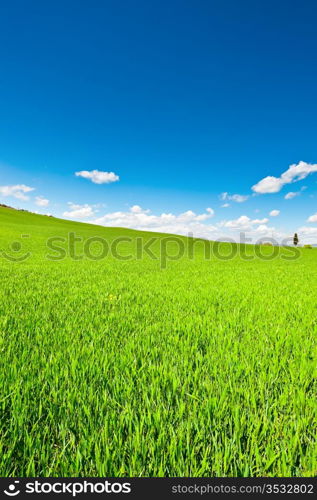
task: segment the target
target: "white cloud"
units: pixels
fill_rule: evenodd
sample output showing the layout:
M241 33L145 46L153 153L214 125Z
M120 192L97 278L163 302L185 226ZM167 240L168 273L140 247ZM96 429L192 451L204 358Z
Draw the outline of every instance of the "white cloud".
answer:
M255 232L261 234L266 234L274 229L275 228L270 228L265 224L261 224L256 228L254 230ZM268 220L266 219L265 219L266 221Z
M231 205L228 203L223 203L225 204L221 205L221 208L227 208Z
M243 195L237 194L229 195L229 193L225 192L220 195L220 199L224 201L226 200L233 201L239 203L245 202L249 197L248 195Z
M249 197L250 196L244 195L235 194L231 196L230 195L229 199L238 203L241 203L246 201Z
M253 230L255 225L261 225L265 224L270 220L267 218L259 219L255 219L253 220L247 216L243 215L238 218L233 220L225 221L221 222L220 225L227 228L231 229L244 231Z
M283 186L281 179L271 176L267 176L267 177L258 182L256 185L252 186L252 190L257 193L263 194L266 193L275 193L280 191L280 190Z
M272 217L275 217L279 215L280 213L280 211L278 210L273 210L268 214Z
M64 217L78 219L85 219L89 217L91 217L95 215L94 205L90 205L86 204L82 205L71 203L73 202L68 202L70 209L69 211L65 211L63 214Z
M317 213L312 215L307 219L307 222L313 223L317 222Z
M308 188L306 186L302 186L300 190L300 191L295 192L291 192L287 193L284 197L284 199L288 200L301 195L302 191L303 191Z
M35 199L35 204L42 207L45 207L49 205L49 200L41 196L37 196Z
M4 186L0 186L0 195L4 196L5 197L14 197L18 199L23 201L27 201L29 198L26 194L36 189L22 184L19 185Z
M119 181L119 176L117 175L113 172L109 172L94 170L90 171L80 171L75 173L76 176L91 180L93 183L98 184L105 184L112 183L118 181Z
M242 242L242 233L244 233L248 243L254 243L261 242L265 240L272 241L272 238L277 243L284 243L289 240L290 235L279 230L273 226L268 226L269 218L257 219L252 219L245 215L234 220L221 222L221 224L230 231L230 235L238 242Z
M310 227L304 226L299 228L297 232L299 237L300 243L305 244L316 244L317 242L317 227Z
M299 191L297 192L290 192L285 195L284 198L285 199L287 200L292 199L300 195L302 193Z
M207 208L206 211L208 213L204 214L201 214L196 216L196 220L201 221L206 220L214 216L214 210L211 208ZM196 215L193 212L190 211L188 212L185 213L190 213Z
M149 213L150 211L151 210L146 210L142 209L139 205L135 205L130 208L130 210L131 212L136 214L145 213Z
M292 164L280 177L270 176L265 177L252 187L252 190L256 193L262 194L269 193L276 193L280 191L284 185L293 183L302 180L312 173L317 172L317 164L311 164L301 161L297 164Z

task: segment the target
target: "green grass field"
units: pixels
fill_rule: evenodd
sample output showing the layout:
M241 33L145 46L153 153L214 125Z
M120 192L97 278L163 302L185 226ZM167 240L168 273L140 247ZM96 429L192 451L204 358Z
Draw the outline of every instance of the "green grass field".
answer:
M162 234L152 248L158 259L136 258L135 244L137 237L148 241L154 234L116 228L104 228L0 208L0 248L8 256L0 259L1 284L0 293L0 476L312 476L317 474L316 417L317 250L300 249L298 260L286 260L281 257L292 253L285 248L276 259L266 260L255 256L256 247L246 247L250 261L237 256L232 259L204 259L205 243L195 241L194 258L186 255L161 267ZM110 242L123 236L132 240L119 242L122 256L135 255L127 261L111 256L97 260L98 241L92 244L89 256L76 260L70 257L71 248L62 260L49 260L48 255L59 255L46 247L49 237L66 237L71 232L86 239L97 236ZM78 241L75 253L81 255L83 243ZM11 260L22 257L29 251L30 257L18 262ZM261 250L267 256L273 250L268 247ZM230 250L227 244L221 244L222 251Z

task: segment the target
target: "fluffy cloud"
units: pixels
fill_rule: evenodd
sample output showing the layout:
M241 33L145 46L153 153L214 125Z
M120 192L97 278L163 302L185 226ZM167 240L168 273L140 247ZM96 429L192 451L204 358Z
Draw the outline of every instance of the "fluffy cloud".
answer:
M236 230L244 231L253 230L255 225L262 225L266 224L269 220L268 218L258 219L252 219L245 215L243 215L238 218L233 220L225 221L219 224L223 227Z
M262 194L269 193L276 193L280 191L284 185L293 183L302 180L312 173L317 172L317 164L311 164L301 161L297 164L292 164L280 177L268 176L264 178L252 187L252 190L256 193Z
M283 186L284 185L280 178L278 178L271 176L267 176L256 184L257 185L252 186L252 190L257 193L261 194L268 193L275 193L280 191L280 190Z
M317 213L312 215L307 219L307 222L313 223L317 222Z
M233 201L239 203L245 202L249 197L248 195L241 195L239 194L229 195L229 193L225 192L220 195L221 200L226 201L226 200Z
M272 217L275 217L279 215L280 213L280 211L278 210L273 210L268 214Z
M82 205L71 203L73 202L68 202L68 203L70 210L63 213L63 216L68 218L81 219L85 219L89 217L93 217L95 214L94 206L86 204Z
M49 205L49 200L41 196L37 196L35 199L35 204L41 207L45 207Z
M0 195L7 197L13 197L23 201L27 201L29 198L26 194L36 189L22 184L19 185L4 186L0 186Z
M139 205L135 205L130 208L130 211L135 214L148 213L150 212L150 210L146 210L142 209Z
M221 205L221 208L227 208L231 205L228 203L223 203L225 204Z
M119 176L117 175L113 172L109 172L94 170L90 171L80 171L75 173L76 176L91 180L93 183L98 184L105 184L112 183L118 181L119 181Z

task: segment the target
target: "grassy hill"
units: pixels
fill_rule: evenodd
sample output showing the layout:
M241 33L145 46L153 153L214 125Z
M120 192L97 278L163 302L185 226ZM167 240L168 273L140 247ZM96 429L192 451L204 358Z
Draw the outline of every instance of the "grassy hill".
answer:
M222 244L123 229L101 227L0 208L0 350L0 476L13 476L284 476L317 475L316 414L317 255L315 250L300 249L296 260L290 249L277 249L279 255L270 259L273 248Z

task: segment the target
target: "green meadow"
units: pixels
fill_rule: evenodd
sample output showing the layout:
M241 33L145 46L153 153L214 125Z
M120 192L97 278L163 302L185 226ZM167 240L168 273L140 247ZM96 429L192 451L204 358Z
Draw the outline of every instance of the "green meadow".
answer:
M317 330L317 250L311 249L278 249L278 255L271 259L273 248L222 244L215 247L214 243L129 230L76 223L0 207L0 365L0 476L312 476L317 474L316 418ZM150 242L152 255L146 249Z

